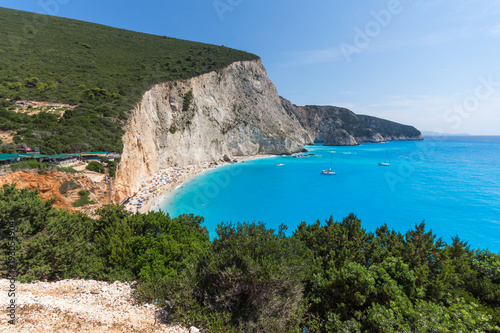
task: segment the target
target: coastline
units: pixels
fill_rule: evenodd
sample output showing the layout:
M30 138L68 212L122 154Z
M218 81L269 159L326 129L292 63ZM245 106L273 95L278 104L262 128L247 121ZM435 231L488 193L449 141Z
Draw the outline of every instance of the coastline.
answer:
M243 156L235 157L236 162L223 162L215 164L214 163L204 162L198 165L190 165L183 167L172 167L159 170L157 173L142 183L141 189L131 197L123 205L126 210L134 213L138 212L146 214L159 206L160 202L162 202L165 196L172 193L183 184L200 175L208 170L231 164L240 163L251 160L265 158L276 157L280 155L253 155L249 156Z

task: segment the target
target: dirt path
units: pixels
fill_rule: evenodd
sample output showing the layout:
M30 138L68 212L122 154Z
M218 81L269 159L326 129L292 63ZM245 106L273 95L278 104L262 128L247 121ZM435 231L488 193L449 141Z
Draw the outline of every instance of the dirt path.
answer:
M106 200L103 202L106 204L111 204L112 200L111 202L112 195L111 197L111 178L109 175L109 165L106 165L105 168L105 174L106 192Z

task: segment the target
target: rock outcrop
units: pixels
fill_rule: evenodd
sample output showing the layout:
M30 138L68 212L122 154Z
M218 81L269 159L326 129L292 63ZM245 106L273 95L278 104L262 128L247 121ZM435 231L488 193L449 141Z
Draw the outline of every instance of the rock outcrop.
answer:
M219 161L226 155L230 160L232 156L267 154L289 154L301 151L304 145L313 142L295 115L284 108L273 83L267 76L264 68L259 60L253 61L235 62L226 68L186 80L158 84L144 94L142 100L133 111L130 117L123 140L124 147L115 182L114 195L115 202L120 202L138 190L142 182L161 168Z
M405 125L387 120L371 116L363 115L358 115L359 119L360 118L383 136L385 140L391 141L410 140L422 140L424 139L420 131L413 127L414 126Z
M358 115L345 108L330 106L298 106L294 105L282 98L282 103L287 111L297 117L302 125L314 142L337 146L352 145L356 145L363 142L383 142L391 140L423 140L421 133L413 127L370 116Z
M335 129L335 130L327 135L324 141L324 145L327 146L352 146L359 145L359 144L348 132L343 129Z
M353 112L345 108L330 106L298 106L292 105L287 107L291 113L295 114L301 123L316 143L325 143L325 145L356 145L362 142L385 142L386 140L383 136L370 126Z

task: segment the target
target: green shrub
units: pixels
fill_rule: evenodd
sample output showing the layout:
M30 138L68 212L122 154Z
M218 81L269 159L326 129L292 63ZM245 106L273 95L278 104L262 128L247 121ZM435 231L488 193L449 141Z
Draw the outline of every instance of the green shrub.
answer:
M29 159L24 161L19 162L9 165L10 171L27 170L31 170L38 169L39 174L46 172L58 171L62 172L71 173L78 173L78 171L72 168L67 168L59 167L54 164L48 163L41 163L34 159Z
M92 225L92 220L83 214L71 214L63 210L58 210L52 207L55 198L43 202L38 196L38 191L31 191L27 189L18 190L14 185L4 185L0 191L0 213L2 217L0 224L2 235L0 239L0 269L3 276L8 276L8 248L9 238L3 237L8 231L10 222L14 222L16 241L23 245L16 248L17 278L20 282L42 279L52 279L82 277L87 268L85 264L89 254L88 242Z
M98 162L94 161L91 161L86 167L86 169L95 172L99 172L104 173L105 169L103 165Z
M0 99L0 106L5 107L3 108L7 108L15 104L10 101L5 100L7 99L1 98Z
M185 295L185 299L191 299L191 309L183 308L183 301L177 300L177 314L195 311L202 318L206 318L203 326L215 331L220 323L213 322L208 313L212 313L218 318L228 318L228 328L236 329L247 332L281 332L296 331L300 326L305 308L303 289L303 282L309 271L310 254L300 242L285 236L286 227L281 226L277 233L261 224L251 224L243 223L236 226L225 224L219 225L217 231L218 237L214 239L211 250L201 257L195 268L194 284L190 295ZM185 285L181 289L188 290Z
M184 111L188 111L191 104L193 98L193 94L192 90L190 90L184 95L183 100L183 105L182 110Z
M75 168L67 167L56 167L57 171L67 173L78 173L80 172L74 169Z
M10 154L14 154L16 152L16 148L12 145L8 144L6 145L1 145L0 148L0 153Z
M390 231L386 225L376 229L375 233L366 233L358 219L352 213L340 223L336 223L331 219L324 225L317 223L309 225L302 223L293 235L314 252L316 265L313 278L306 282L306 294L310 302L307 325L313 331L331 331L340 332L357 331L380 332L419 331L428 326L439 331L459 331L490 330L494 331L500 322L497 303L492 307L483 307L476 304L491 304L492 297L498 299L499 284L493 282L485 276L480 277L481 268L472 270L474 256L464 243L455 238L452 245L447 246L430 231L426 231L424 222L404 234Z
M10 165L11 172L12 171L37 169L42 166L41 162L40 164L36 159L29 159L27 160L18 162Z
M37 77L31 77L33 78L25 79L25 86L28 87L35 88L40 81Z
M84 190L80 190L77 194L81 197L73 203L73 206L76 207L81 207L89 204L93 204L96 202L89 200L90 192Z
M50 199L44 203L38 196L38 191L20 190L13 185L4 185L0 190L0 257L0 274L8 277L9 251L9 238L4 236L9 233L9 221L14 221L16 231L15 236L18 243L24 245L16 250L17 275L18 281L29 281L41 279L57 280L63 278L80 278L110 281L129 281L140 280L142 290L157 290L158 283L173 278L210 245L207 231L200 226L204 219L190 215L183 215L173 219L162 213L132 214L124 210L122 206L108 205L96 211L99 218L94 220L86 215L79 213L72 214L52 207L55 199ZM78 193L83 198L88 198L88 192L83 190ZM145 294L157 299L159 292L153 292Z
M116 173L117 166L117 162L115 161L107 161L107 162L109 169L109 175L110 177L114 177Z
M59 192L62 194L64 194L69 191L74 189L79 188L79 185L77 184L73 181L67 181L60 185Z

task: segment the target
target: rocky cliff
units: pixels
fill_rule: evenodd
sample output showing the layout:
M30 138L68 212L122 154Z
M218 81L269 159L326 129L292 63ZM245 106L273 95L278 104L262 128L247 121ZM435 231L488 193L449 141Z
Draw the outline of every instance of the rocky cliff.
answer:
M115 182L114 195L115 202L120 202L138 190L142 182L161 168L219 161L226 155L231 156L266 154L289 154L301 151L304 145L314 142L294 114L285 109L274 85L268 77L261 61L250 61L236 62L223 69L185 80L157 84L145 93L130 117L123 140L124 147Z
M397 140L422 140L424 139L420 131L413 127L414 126L405 125L371 116L363 115L358 116L371 127L381 134L386 140L396 141Z
M282 98L282 103L289 113L295 115L314 142L323 143L330 146L338 146L357 145L363 142L384 142L390 140L422 140L423 138L418 130L411 126L404 125L374 117L359 115L345 108L332 106L295 106Z
M322 142L329 145L356 145L362 142L384 142L385 140L378 132L369 126L353 112L345 108L330 106L297 106L293 105L290 109L291 113L295 114L310 136L316 142Z
M334 130L326 135L323 142L325 146L352 146L359 145L359 143L355 140L353 136L349 134L346 130L339 128Z

